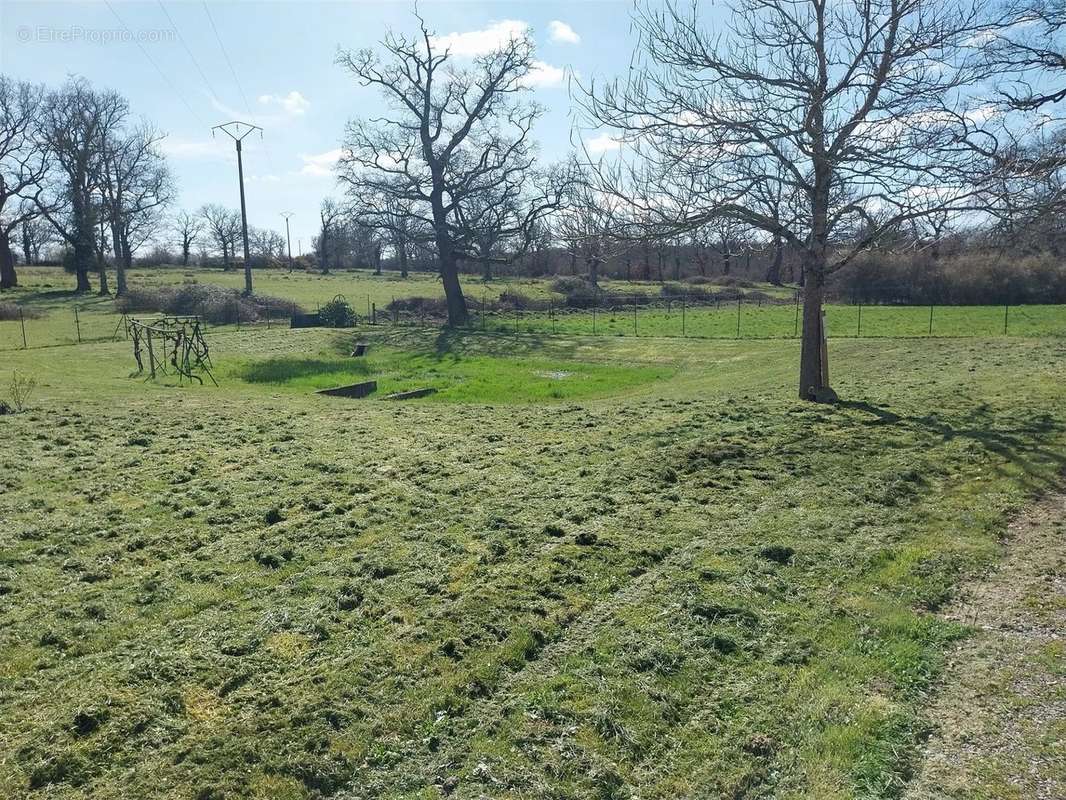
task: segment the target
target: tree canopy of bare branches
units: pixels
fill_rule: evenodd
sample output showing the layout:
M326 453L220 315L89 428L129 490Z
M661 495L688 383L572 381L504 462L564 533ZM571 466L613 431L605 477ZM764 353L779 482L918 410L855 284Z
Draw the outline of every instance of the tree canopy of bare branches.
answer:
M181 252L182 266L188 266L192 249L198 244L205 228L205 221L202 216L191 213L186 210L180 210L172 219L170 223L170 229L176 241Z
M200 209L199 216L203 221L211 241L216 247L222 257L224 271L232 268L232 259L236 247L242 236L242 225L240 213L235 210L226 208L217 204L206 204Z
M10 236L14 228L31 224L41 212L42 183L49 166L48 154L41 139L40 118L43 90L37 86L0 75L0 290L18 285L10 243Z
M986 48L992 64L1003 74L1002 97L1011 108L1022 111L1038 111L1066 100L1066 44L1061 37L1066 31L1066 0L1023 0L1009 3L998 26L986 35Z
M972 57L974 39L985 29L978 8L958 3L909 0L734 0L728 29L719 35L703 25L698 5L643 6L635 16L641 44L629 77L611 83L584 87L580 97L588 126L611 129L624 143L622 160L598 163L601 190L631 201L651 228L671 231L726 217L782 241L801 256L805 280L799 395L806 399L832 398L822 337L822 302L825 277L900 224L946 208L963 209L973 205L975 152L991 150L995 142L981 132L983 117L968 91L986 77L987 63Z
M534 47L528 34L513 37L494 52L475 58L469 66L460 66L420 20L420 33L412 38L390 32L381 43L382 54L369 49L354 52L342 51L336 60L363 85L377 88L394 112L389 117L356 120L347 125L339 173L353 199L377 198L377 214L394 229L398 210L432 230L448 307L449 324L460 325L468 321L468 310L459 279L459 262L477 257L477 225L487 204L477 200L489 192L519 193L531 183L525 179L535 166L535 153L529 139L533 124L542 110L528 98L528 77L533 66ZM558 203L557 184L548 180L522 198L521 210L513 226L517 233L527 229L536 218Z
M111 234L116 271L116 295L126 294L126 270L132 266L133 253L157 232L162 222L162 212L174 195L173 181L164 158L158 147L164 135L145 124L130 132L114 131L101 139L98 181Z
M103 206L101 201L102 143L121 129L128 114L128 103L116 92L95 90L84 79L72 78L60 89L48 93L43 104L42 136L55 168L49 175L49 204L41 210L73 251L73 262L77 280L77 292L90 290L88 274L97 260L96 229ZM106 283L101 272L101 290L106 291Z

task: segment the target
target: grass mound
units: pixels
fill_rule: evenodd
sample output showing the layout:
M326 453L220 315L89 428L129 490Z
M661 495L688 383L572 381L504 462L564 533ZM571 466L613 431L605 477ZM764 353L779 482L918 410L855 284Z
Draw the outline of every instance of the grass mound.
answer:
M250 323L262 319L286 318L292 314L304 313L295 303L281 298L263 295L245 295L234 289L228 289L215 285L192 282L176 286L136 287L129 289L126 294L115 300L115 307L122 313L128 313L149 311L177 315L199 316L213 324L219 325L239 322Z

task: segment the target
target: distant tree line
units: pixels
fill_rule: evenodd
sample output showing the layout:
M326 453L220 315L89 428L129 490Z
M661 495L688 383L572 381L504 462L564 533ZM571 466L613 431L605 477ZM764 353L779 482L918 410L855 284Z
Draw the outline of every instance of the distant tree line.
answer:
M147 123L132 120L127 100L115 92L95 89L84 79L72 78L61 87L53 90L0 75L0 289L17 285L14 250L20 246L25 263L38 262L44 249L57 243L64 247L64 260L75 275L77 291L90 291L90 273L98 274L100 294L110 294L106 268L109 255L116 272L116 293L126 291L126 270L132 265L134 254L156 234L175 192L172 177L159 147L163 135Z

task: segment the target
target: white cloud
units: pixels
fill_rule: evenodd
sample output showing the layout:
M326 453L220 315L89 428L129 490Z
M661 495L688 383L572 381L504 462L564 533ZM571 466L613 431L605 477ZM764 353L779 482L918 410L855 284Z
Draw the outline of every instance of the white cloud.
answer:
M621 145L621 140L605 133L592 138L586 142L586 146L589 152L595 154L603 153L620 149Z
M310 102L299 92L294 90L285 95L281 95L265 94L258 97L258 101L261 105L268 106L278 106L287 114L293 116L303 115L310 108Z
M331 177L334 173L337 162L342 154L342 150L339 148L313 155L300 154L300 158L304 161L304 165L299 174L318 177Z
M276 183L282 181L279 176L272 174L267 174L263 175L253 175L249 177L252 182L267 183Z
M571 26L564 22L558 20L554 20L549 23L549 31L551 42L574 44L579 44L581 39Z
M485 29L463 32L454 32L441 36L431 37L434 47L448 49L452 55L470 57L483 55L497 51L513 39L523 37L530 26L522 20L502 20L489 24Z
M554 66L541 61L533 61L531 69L524 81L524 85L535 88L559 88L565 83L566 72L564 68Z

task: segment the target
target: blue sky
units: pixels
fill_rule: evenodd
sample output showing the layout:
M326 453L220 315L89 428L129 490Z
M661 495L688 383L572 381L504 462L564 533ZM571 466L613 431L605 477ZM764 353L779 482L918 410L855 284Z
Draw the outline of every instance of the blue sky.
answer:
M211 126L239 117L263 126L265 137L245 140L244 163L250 224L284 230L281 212L292 211L293 253L300 238L305 252L317 227L317 210L322 197L338 193L328 166L338 147L346 120L356 116L372 116L384 110L377 93L363 88L333 62L338 46L355 49L376 44L386 28L414 32L413 2L210 2L209 12L199 0L167 0L147 2L23 2L0 0L0 71L16 78L59 85L72 73L127 96L134 116L143 116L168 134L165 147L180 190L179 205L192 209L211 201L239 207L233 142L210 134ZM612 76L627 71L633 44L628 0L469 2L423 0L418 7L431 28L450 38L454 52L476 52L522 22L533 28L539 62L535 99L549 109L535 131L546 161L563 157L571 148L571 106L563 70L571 69L583 78ZM118 41L117 31L124 27L140 41Z

